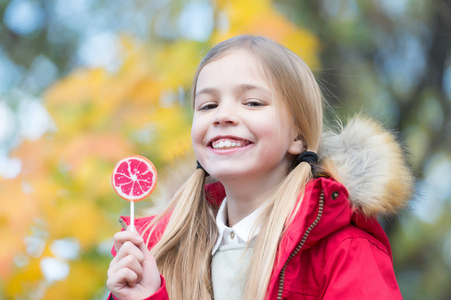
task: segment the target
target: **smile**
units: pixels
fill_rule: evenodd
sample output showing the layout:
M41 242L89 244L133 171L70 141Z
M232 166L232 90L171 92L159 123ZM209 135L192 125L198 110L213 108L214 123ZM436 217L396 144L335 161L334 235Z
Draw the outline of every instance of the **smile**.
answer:
M211 144L213 149L227 149L244 147L248 145L249 145L250 142L245 140L222 139L218 139L218 140L212 142Z

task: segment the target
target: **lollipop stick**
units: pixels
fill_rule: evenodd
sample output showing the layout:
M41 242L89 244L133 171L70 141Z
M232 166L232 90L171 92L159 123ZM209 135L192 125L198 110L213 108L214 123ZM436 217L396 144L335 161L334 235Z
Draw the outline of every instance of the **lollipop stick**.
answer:
M134 218L135 220L134 213L134 201L130 201L130 228L132 232L136 232L136 229L134 225Z

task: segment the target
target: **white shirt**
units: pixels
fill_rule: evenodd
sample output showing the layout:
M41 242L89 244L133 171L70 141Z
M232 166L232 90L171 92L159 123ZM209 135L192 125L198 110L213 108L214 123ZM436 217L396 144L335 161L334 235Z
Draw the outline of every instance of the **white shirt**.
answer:
M263 207L261 206L255 210L236 224L231 228L226 225L227 214L226 207L227 198L225 198L221 204L218 213L216 217L216 224L218 229L219 235L216 243L212 251L213 256L220 246L229 245L234 245L245 244L252 239L258 234L260 229L258 225L253 231L253 228L257 220L259 213Z

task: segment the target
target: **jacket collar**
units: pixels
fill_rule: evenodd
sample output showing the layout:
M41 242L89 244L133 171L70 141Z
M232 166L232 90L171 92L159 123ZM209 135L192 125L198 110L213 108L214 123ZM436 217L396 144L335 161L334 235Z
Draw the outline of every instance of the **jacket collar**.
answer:
M309 247L325 236L350 223L353 210L347 198L348 194L346 189L339 183L332 179L323 178L319 178L313 180L307 184L303 201L299 210L290 225L285 232L281 242L281 247L294 247L300 240L302 235L315 220L317 216L319 208L319 199L322 193L326 204L328 208L323 208L323 213L315 231L311 231L305 247ZM225 196L225 191L221 183L217 182L206 186L206 197L208 202L214 207L218 208Z

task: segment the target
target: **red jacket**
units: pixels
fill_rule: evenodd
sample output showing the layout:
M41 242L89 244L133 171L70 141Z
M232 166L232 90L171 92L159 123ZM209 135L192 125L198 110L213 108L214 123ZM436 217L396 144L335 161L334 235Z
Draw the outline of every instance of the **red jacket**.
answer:
M278 258L275 264L268 288L268 299L389 299L402 299L393 270L391 251L388 239L378 222L374 219L366 217L353 209L347 197L348 193L344 186L332 179L320 178L313 181L307 185L304 199L297 215L281 240ZM224 197L222 186L217 184L209 187L209 201L218 204ZM162 286L153 296L146 299L151 300L168 299L164 282ZM153 247L158 240L167 223L163 221L152 238L149 249ZM152 217L135 220L138 232L142 232ZM124 221L128 224L129 218L123 217Z
M401 150L394 137L371 120L355 118L337 134L327 132L322 140L320 158L332 161L341 183L329 178L314 179L306 186L304 199L294 220L282 237L267 292L267 299L325 299L402 299L393 270L391 249L387 236L376 219L376 215L393 213L405 206L410 197L413 184L411 173L405 163ZM206 187L207 200L214 205L219 205L226 194L220 182ZM153 247L164 231L167 222L167 218L159 223L150 240L149 249ZM163 280L162 287L147 300L168 299ZM153 217L136 220L135 225L140 233ZM127 223L129 218L123 218Z

